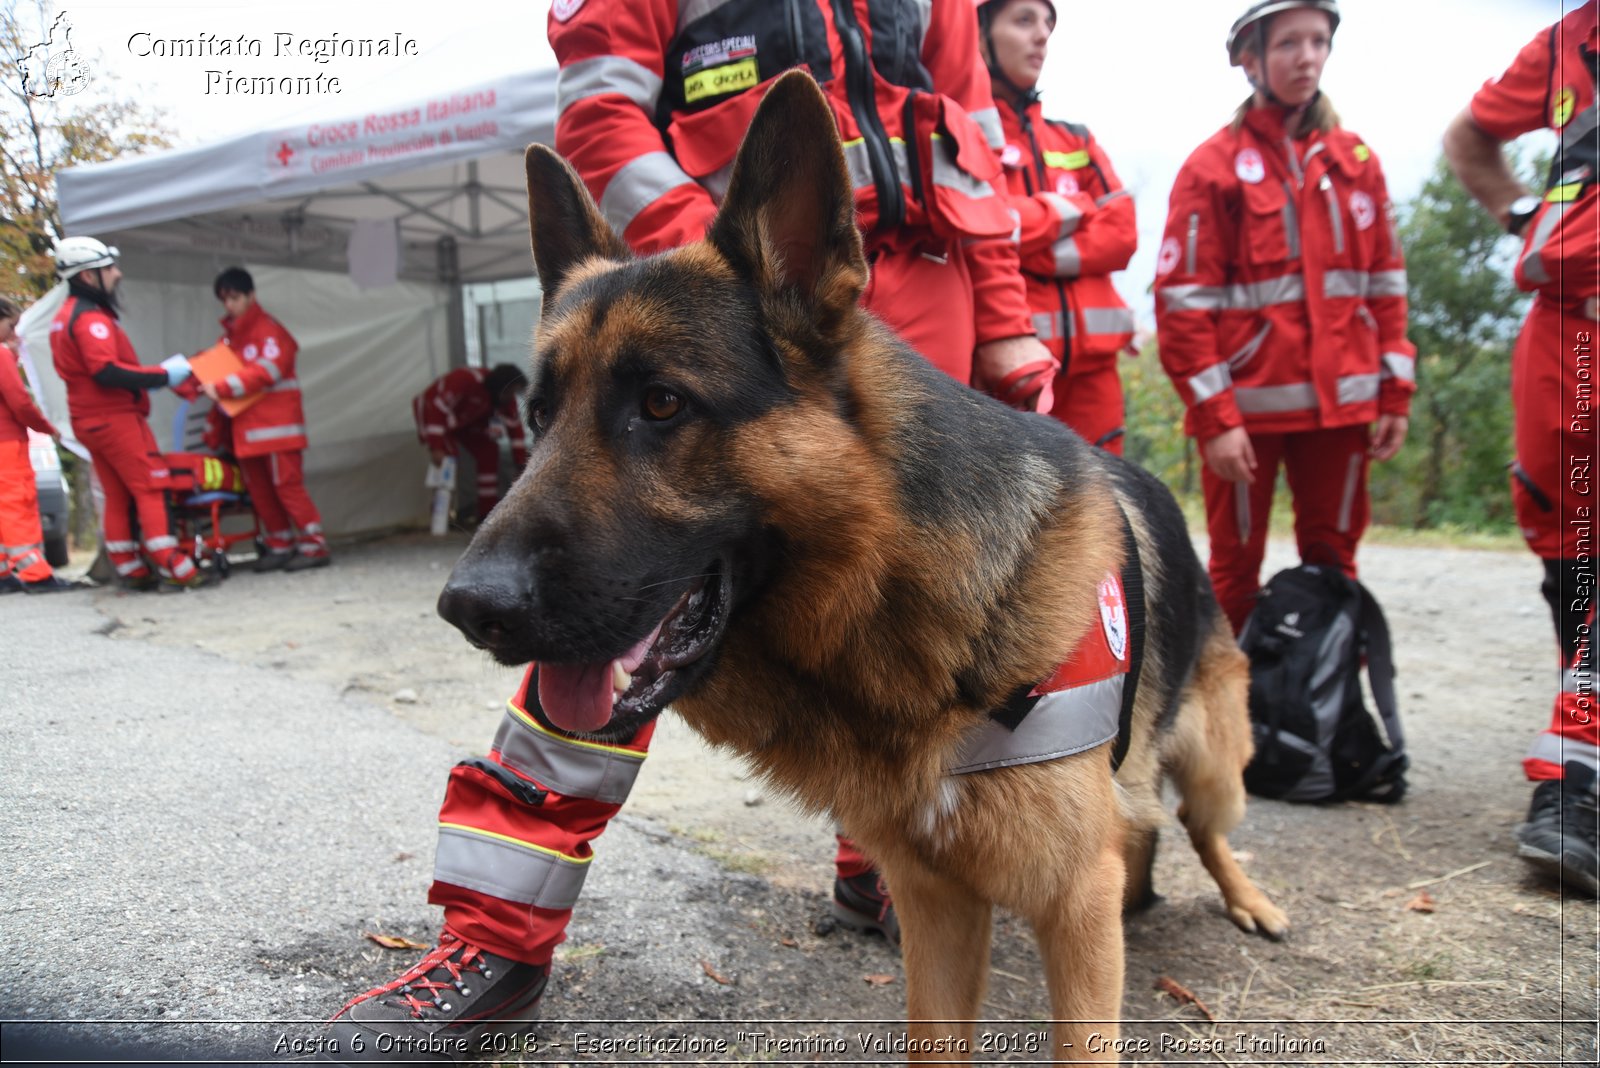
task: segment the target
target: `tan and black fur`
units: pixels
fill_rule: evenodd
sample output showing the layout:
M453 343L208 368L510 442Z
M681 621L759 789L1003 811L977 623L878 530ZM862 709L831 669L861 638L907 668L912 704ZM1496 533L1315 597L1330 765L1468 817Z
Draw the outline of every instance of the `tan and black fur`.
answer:
M558 156L536 145L527 156L533 250L546 291L526 400L536 437L526 471L475 537L441 597L441 612L504 663L585 663L612 660L666 619L662 643L597 737L624 738L668 704L710 741L741 753L766 779L812 809L832 813L881 865L900 913L913 1035L934 1037L980 1012L994 905L1027 917L1038 934L1056 1018L1058 1050L1082 1056L1087 1032L1114 1033L1123 984L1122 907L1145 900L1164 775L1182 792L1181 820L1240 927L1281 935L1288 921L1234 863L1224 837L1243 815L1242 769L1250 754L1245 665L1217 608L1174 501L1149 474L1085 443L1052 420L1014 412L946 378L856 305L868 277L841 150L827 103L806 75L790 74L771 90L746 135L722 209L704 243L636 260L607 227L575 174ZM956 777L946 774L960 739L1020 686L1047 677L1098 617L1096 584L1123 563L1123 512L1138 539L1148 614L1146 650L1127 759L1113 781L1108 746L1061 760Z

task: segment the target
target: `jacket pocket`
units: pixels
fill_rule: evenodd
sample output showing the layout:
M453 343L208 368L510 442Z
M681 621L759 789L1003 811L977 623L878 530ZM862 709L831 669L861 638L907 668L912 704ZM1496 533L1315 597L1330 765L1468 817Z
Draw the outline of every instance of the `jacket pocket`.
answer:
M1255 265L1284 264L1291 258L1291 242L1286 221L1294 215L1285 189L1280 184L1264 181L1243 184L1243 211L1240 254L1243 261ZM1298 247L1298 234L1294 243Z

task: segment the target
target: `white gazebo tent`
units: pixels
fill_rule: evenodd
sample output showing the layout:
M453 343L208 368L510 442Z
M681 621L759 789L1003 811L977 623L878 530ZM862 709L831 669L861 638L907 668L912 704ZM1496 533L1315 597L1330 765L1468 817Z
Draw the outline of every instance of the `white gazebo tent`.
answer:
M423 458L413 428L409 402L432 378L465 361L462 285L531 275L522 154L528 143L553 141L556 71L547 69L512 75L425 98L306 118L215 143L63 171L56 178L66 233L93 235L121 249L123 322L143 363L205 348L217 338L220 308L211 291L212 278L227 265L244 265L255 276L259 301L295 334L308 428L307 481L329 531L338 535L424 519ZM30 368L51 418L66 429L65 394L49 360L49 315L35 314L21 323ZM160 390L150 419L159 443L169 448L173 398Z

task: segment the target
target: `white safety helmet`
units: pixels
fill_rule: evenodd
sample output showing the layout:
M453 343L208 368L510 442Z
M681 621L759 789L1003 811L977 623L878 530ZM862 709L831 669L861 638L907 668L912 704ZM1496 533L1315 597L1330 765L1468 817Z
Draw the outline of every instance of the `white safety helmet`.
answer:
M1266 20L1279 13L1298 8L1309 8L1322 11L1328 15L1330 39L1340 23L1340 14L1336 0L1259 0L1233 23L1226 41L1231 66L1240 66L1247 44L1254 44L1254 51L1259 55L1264 52L1264 32Z
M79 236L59 239L52 250L55 268L59 277L64 280L70 279L85 270L110 266L116 262L119 252L116 247L111 247L92 237Z

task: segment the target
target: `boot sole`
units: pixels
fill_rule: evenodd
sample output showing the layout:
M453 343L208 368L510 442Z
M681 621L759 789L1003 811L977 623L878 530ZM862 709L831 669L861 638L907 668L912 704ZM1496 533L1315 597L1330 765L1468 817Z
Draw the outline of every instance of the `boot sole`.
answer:
M1592 897L1600 896L1600 882L1592 872L1586 871L1580 866L1585 858L1569 853L1558 854L1524 843L1519 843L1517 853L1532 866L1567 888L1578 890Z
M831 917L838 925L861 934L876 934L884 938L890 945L898 947L899 943L898 934L890 926L870 915L854 910L836 899L831 902Z

